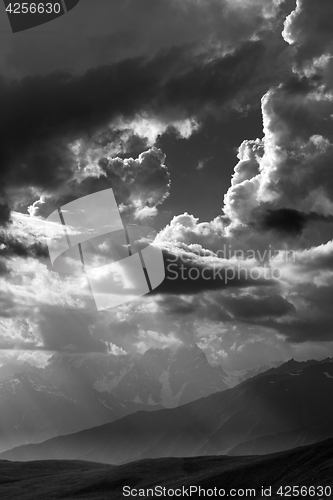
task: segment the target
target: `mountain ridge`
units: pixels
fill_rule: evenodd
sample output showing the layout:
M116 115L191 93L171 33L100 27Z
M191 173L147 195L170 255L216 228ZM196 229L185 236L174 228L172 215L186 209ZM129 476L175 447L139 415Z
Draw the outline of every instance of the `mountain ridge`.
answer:
M256 377L231 389L211 395L172 409L165 409L154 412L140 412L126 416L114 422L66 436L57 437L38 445L29 445L20 447L1 454L0 458L25 460L38 459L88 459L100 462L117 464L147 458L225 454L234 454L241 445L242 454L249 454L256 439L256 453L263 454L276 451L276 441L281 451L303 444L311 444L333 436L333 362L309 365L299 372L295 372ZM285 436L283 443L273 437L278 434Z

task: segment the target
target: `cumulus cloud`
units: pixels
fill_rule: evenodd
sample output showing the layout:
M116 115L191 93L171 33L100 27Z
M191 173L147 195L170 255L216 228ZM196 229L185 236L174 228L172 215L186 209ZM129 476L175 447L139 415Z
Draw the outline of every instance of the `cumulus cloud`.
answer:
M172 333L168 335L163 334L153 331L149 330L145 332L140 332L138 341L136 345L138 352L142 354L151 348L158 349L163 349L167 348L176 349L180 347L183 343L179 338Z
M137 160L131 158L122 160L123 159L117 158L101 161L101 168L107 175L113 178L112 184L116 194L121 193L120 200L124 211L134 209L134 218L145 218L145 210L150 209L154 209L168 197L170 185L170 177L165 163L165 156L162 151L156 148L152 148L146 152L140 154Z
M51 196L34 210L34 215L46 216L54 209L77 198L109 188L113 189L117 203L123 217L142 219L148 218L155 215L157 206L161 204L169 195L170 185L170 176L165 163L165 156L160 149L153 147L139 154L138 158L128 158L112 157L99 159L98 174L85 169L77 171L75 177L57 197Z
M176 246L180 249L202 251L204 256L205 253L212 255L207 249L215 248L217 241L220 244L228 239L224 235L226 226L228 225L228 221L220 217L210 222L206 222L200 223L198 218L186 212L185 213L174 217L168 225L160 231L156 239L156 243L166 248L170 247L170 250Z
M242 224L247 224L254 218L258 208L276 210L286 209L309 213L313 212L323 216L332 215L332 177L331 173L332 155L331 131L328 123L333 110L330 102L327 97L318 91L310 94L297 94L282 87L270 90L263 99L264 142L253 141L244 143L239 151L240 162L236 167L232 185L225 197L225 212L232 220Z
M310 0L297 0L296 4L296 8L286 19L283 33L284 39L295 48L297 64L304 67L312 63L315 58L319 58L328 52L332 51L333 47L331 26L329 20L333 13L333 8L332 3L328 0L323 0L320 4L320 9L316 4Z

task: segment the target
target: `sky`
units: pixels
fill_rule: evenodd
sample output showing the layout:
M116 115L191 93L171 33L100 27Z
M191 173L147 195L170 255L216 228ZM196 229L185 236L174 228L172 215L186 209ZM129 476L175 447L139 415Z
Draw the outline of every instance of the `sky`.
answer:
M323 358L333 355L333 142L333 39L330 22L333 12L332 1L299 0L152 0L82 0L71 12L47 24L12 35L5 13L0 14L0 302L0 364L28 361L42 367L52 354L140 354L150 348L170 348L197 343L212 364L220 364L228 371L248 369L277 360ZM148 225L158 232L154 245L163 251L167 279L150 294L102 313L91 307L83 288L70 276L58 275L50 265L45 237L44 220L57 208L80 197L112 187L124 222Z

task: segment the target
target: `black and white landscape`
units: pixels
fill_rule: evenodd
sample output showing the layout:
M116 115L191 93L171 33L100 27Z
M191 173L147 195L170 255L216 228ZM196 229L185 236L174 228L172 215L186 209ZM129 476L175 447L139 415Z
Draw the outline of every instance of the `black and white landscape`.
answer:
M0 6L0 499L77 498L124 498L121 487L201 485L256 488L256 499L264 496L259 487L297 486L333 486L333 23L333 0L79 0L69 11L47 23L13 33L5 9L6 0ZM64 267L54 265L59 256ZM274 489L271 498L282 498Z

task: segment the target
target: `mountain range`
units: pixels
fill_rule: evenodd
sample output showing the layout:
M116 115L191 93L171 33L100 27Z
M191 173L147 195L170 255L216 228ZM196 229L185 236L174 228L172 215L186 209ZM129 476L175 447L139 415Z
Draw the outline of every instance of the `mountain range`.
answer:
M112 354L104 355L91 354L84 356L53 356L45 368L37 368L25 363L21 366L15 365L0 368L0 402L2 410L0 414L0 451L22 444L38 442L62 434L70 433L116 420L126 415L142 410L155 410L175 407L228 388L229 377L220 367L213 367L209 364L205 355L196 345L192 347L181 347L175 352L169 349L150 349L141 356L135 357L128 355L117 356Z
M142 411L128 415L113 422L66 436L59 436L41 443L18 447L1 454L1 458L13 460L80 459L113 464L119 464L135 460L164 457L186 457L204 455L236 455L265 454L289 449L302 445L318 442L333 436L333 359L328 359L321 362L314 361L305 363L293 361L251 378L231 389L219 392L175 408L164 409L152 412Z

